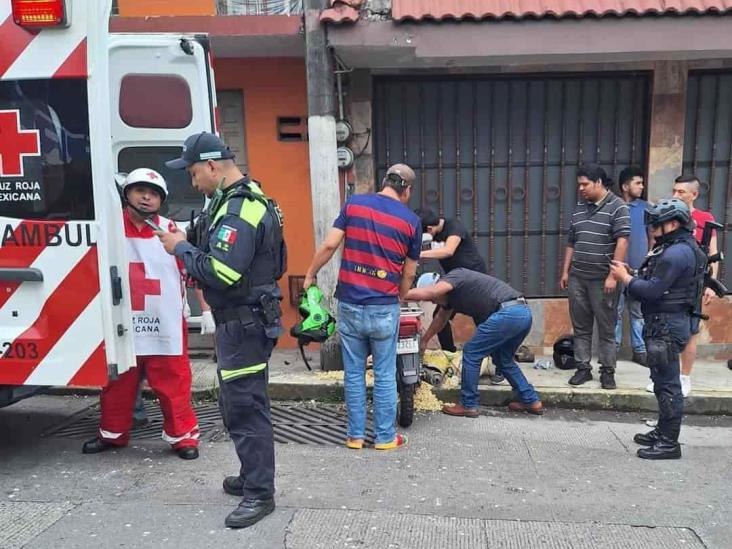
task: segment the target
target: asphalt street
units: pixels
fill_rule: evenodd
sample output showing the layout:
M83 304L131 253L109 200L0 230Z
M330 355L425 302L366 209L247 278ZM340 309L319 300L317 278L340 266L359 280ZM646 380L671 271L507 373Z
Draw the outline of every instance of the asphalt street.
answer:
M134 437L129 448L92 456L81 455L81 444L94 423L95 397L37 396L0 411L0 548L172 547L329 548L585 548L730 548L732 536L732 417L689 417L682 431L683 460L651 463L636 458L632 434L648 429L643 422L650 415L554 411L541 418L510 414L493 408L477 419L452 418L438 414L420 414L409 431L409 447L384 454L368 448L357 452L335 444L315 444L314 432L334 430L322 440L339 440L340 406L308 404L282 408L278 431L281 439L294 439L307 430L309 443L277 443L277 511L251 529L237 531L224 528L223 519L238 501L221 491L221 479L239 468L232 447L214 414L214 405L207 405L200 460L188 462L178 459L159 438ZM316 425L297 427L311 417Z

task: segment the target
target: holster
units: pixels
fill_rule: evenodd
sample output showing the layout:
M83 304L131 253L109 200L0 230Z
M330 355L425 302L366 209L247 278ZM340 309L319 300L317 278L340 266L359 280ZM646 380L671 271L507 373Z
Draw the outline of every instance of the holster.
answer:
M279 299L270 295L265 294L260 297L259 301L262 315L266 327L272 326L279 324L279 320L282 316L282 311Z
M670 363L673 357L671 356L672 352L670 343L664 339L654 337L646 339L647 363L647 368L661 368Z
M660 368L670 363L673 358L674 351L670 333L663 313L657 313L647 320L643 330L647 354L647 368Z

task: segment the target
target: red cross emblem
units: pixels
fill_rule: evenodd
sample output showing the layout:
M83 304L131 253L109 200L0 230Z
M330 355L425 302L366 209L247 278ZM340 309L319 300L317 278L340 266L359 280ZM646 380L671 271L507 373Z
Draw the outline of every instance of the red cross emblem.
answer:
M22 130L20 124L20 110L0 110L0 176L11 177L20 177L24 176L23 161L24 156L40 156L40 130Z
M131 295L131 307L133 311L145 311L145 300L147 295L161 295L161 289L160 280L156 279L150 279L146 278L144 263L140 262L131 262L129 265L129 271Z

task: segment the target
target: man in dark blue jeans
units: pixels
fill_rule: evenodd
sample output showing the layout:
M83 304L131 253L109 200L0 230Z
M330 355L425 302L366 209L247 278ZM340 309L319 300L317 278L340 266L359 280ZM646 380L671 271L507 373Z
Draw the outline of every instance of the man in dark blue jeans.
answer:
M532 320L531 311L521 294L504 282L489 275L463 268L459 268L449 272L432 284L410 290L405 298L409 301L429 301L442 306L422 338L423 346L443 328L454 310L472 317L476 325L476 332L463 348L461 394L460 404L445 405L442 410L445 414L473 418L478 416L480 396L478 389L481 362L487 356L491 356L497 370L503 374L513 388L518 400L508 404L511 411L542 415L544 408L533 386L528 382L514 359L516 351L530 331Z

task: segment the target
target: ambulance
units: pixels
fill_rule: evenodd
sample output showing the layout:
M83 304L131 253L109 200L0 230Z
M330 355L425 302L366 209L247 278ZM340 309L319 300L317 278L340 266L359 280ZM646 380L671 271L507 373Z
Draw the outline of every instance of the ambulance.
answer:
M196 131L215 131L215 91L208 40L201 35L109 33L111 0L0 0L0 275L0 408L51 386L102 386L135 364L132 331L131 297L120 202L115 176L142 166L152 168L166 176L170 195L161 214L183 224L203 206L203 198L193 190L184 172L167 171L163 161L180 155L183 139ZM146 292L145 280L135 284L136 291Z

